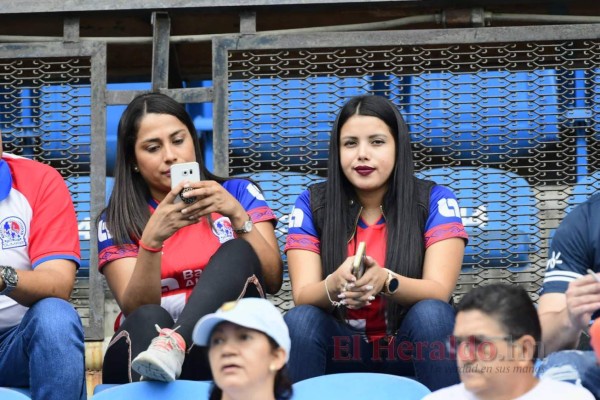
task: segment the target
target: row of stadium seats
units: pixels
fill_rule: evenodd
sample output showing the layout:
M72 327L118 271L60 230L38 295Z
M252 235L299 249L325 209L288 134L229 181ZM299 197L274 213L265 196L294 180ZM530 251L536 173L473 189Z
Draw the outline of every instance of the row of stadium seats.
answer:
M470 238L465 253L463 268L509 268L513 271L519 271L529 267L529 255L539 252L540 234L540 220L536 197L533 189L526 179L514 173L495 168L475 168L469 167L455 168L445 167L415 173L418 177L431 180L452 189L457 196L460 209L455 211L462 219ZM276 233L281 248L283 248L287 231L288 216L298 195L310 184L324 180L320 176L291 172L259 172L242 176L252 179L260 185L268 202L281 218ZM600 172L581 179L579 184L572 187L571 194L566 200L566 212L600 189Z
M450 152L454 160L484 160L489 163L525 157L562 141L566 129L598 112L597 103L590 109L582 109L576 102L574 83L598 86L600 76L597 72L588 76L582 71L549 69L528 71L485 70L474 73L426 72L413 75L380 75L360 77L318 77L302 79L264 78L248 81L231 81L229 89L230 150L233 159L248 156L255 162L276 162L286 166L304 165L307 159L322 161L327 159L328 135L337 110L350 96L372 92L382 85L390 98L398 105L406 119L413 144L427 150L428 155L446 155ZM63 84L34 89L25 87L10 92L16 111L0 115L4 142L24 155L43 159L80 172L88 172L91 152L90 117L91 88L86 85ZM117 124L125 106L109 106L106 112L107 174L112 175L115 162ZM199 131L212 131L212 107L208 103L201 105L188 105L189 110ZM152 85L148 82L109 84L107 90L148 90ZM212 86L210 81L189 82L189 86Z
M361 400L368 399L391 400L419 400L431 392L425 386L413 379L391 375L374 373L341 373L312 378L293 384L294 394L291 400L311 400L315 399L344 400ZM155 382L140 382L123 385L98 385L92 400L160 399L195 400L208 398L212 382L176 381L168 384Z
M536 198L533 189L525 179L514 173L493 168L474 168L470 167L456 168L446 167L417 172L418 177L434 181L452 189L457 196L460 210L454 211L460 215L470 237L463 264L465 268L486 268L507 267L519 270L528 266L528 255L539 251L539 241L540 221ZM322 181L323 177L293 172L259 172L240 176L250 178L260 185L268 202L280 218L276 233L280 246L283 250L287 231L288 218L295 200L301 192L311 184ZM90 181L88 176L67 179L74 201L80 223L80 238L82 243L83 273L89 268L89 256L90 220ZM600 171L581 179L577 185L573 186L570 195L566 200L565 212L569 212L572 208L600 190ZM114 178L106 178L107 200L112 188Z
M420 400L431 391L427 387L415 380L409 378L377 373L340 373L317 377L298 382L293 385L294 394L291 400L312 400L317 399L340 400L363 400L367 399L390 400ZM212 384L210 381L196 381L179 380L169 383L145 381L119 385L115 384L103 384L96 386L93 392L92 400L112 400L151 399L162 400L195 400L208 399ZM30 400L30 394L28 389L0 388L0 398L4 400Z

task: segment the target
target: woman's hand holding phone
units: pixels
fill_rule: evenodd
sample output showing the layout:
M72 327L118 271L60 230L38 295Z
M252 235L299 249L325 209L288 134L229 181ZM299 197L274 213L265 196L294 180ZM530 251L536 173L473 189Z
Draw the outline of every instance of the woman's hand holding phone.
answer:
M248 218L246 210L242 206L219 182L213 181L201 181L199 166L197 162L182 163L171 165L171 185L172 191L176 188L177 195L172 203L177 204L184 202L187 206L181 210L191 219L198 219L203 216L214 212L228 217L234 226L239 226L245 222ZM189 186L178 189L183 182L188 182Z
M375 270L380 268L371 268L378 265L374 259L366 255L366 244L360 241L355 255L349 257L338 269L335 274L340 275L347 274L344 282L348 283L343 285L338 297L348 309L359 309L369 305L371 301L375 299L374 290L375 288L372 282L376 280Z

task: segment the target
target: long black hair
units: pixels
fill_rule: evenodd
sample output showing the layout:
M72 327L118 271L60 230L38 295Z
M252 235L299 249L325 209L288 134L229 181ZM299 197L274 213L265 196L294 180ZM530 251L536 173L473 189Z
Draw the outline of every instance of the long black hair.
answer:
M108 229L111 233L116 244L123 244L128 243L132 240L139 240L150 216L148 205L150 190L146 182L140 174L133 170L136 164L135 145L142 119L150 113L171 115L183 123L191 134L197 161L200 167L201 179L214 180L222 184L227 178L218 177L207 170L202 155L201 146L192 120L183 105L166 95L158 93L147 93L135 97L129 104L122 115L118 127L117 150L115 168L115 184L108 205L103 211Z
M424 253L424 239L419 225L418 208L415 196L415 183L411 145L407 125L395 105L383 96L365 95L352 98L341 109L334 123L330 139L328 173L326 186L325 219L321 237L321 254L324 277L335 271L348 256L347 247L350 239L340 227L344 227L348 217L348 209L345 205L358 201L355 189L343 173L340 164L340 130L349 118L356 115L376 117L382 121L389 127L396 145L396 158L393 170L388 183L382 206L386 222L387 235L385 267L401 275L412 278L422 278L422 268ZM388 301L387 312L388 326L395 330L399 324L403 308L392 301Z
M284 367L276 372L274 383L274 396L276 400L287 400L292 398L293 393L293 389L291 381L288 377L286 365ZM221 389L213 382L209 400L221 400L223 393ZM274 339L265 334L270 344L272 350L275 350L280 347Z

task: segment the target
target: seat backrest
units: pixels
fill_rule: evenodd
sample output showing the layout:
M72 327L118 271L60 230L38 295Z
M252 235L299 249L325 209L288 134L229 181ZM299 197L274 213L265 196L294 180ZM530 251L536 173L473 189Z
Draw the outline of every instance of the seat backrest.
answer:
M0 387L0 399L5 400L30 400L30 393L29 389L23 388L6 388Z
M600 192L600 171L597 171L592 174L580 177L577 182L573 187L571 195L567 200L567 206L565 209L565 215L569 213L574 208L588 199L592 195Z
M296 200L299 195L312 184L325 179L317 175L295 172L260 171L249 174L238 175L238 177L245 178L249 178L259 185L264 195L265 199L278 218L278 222L275 234L277 238L279 246L282 251L284 247L288 229L289 216Z
M298 382L293 385L294 393L292 400L313 400L318 399L339 400L363 400L367 399L388 400L419 400L431 392L427 387L415 380L409 378L386 374L372 373L339 373L335 374L325 375Z
M144 399L166 399L189 400L208 399L212 383L205 381L198 381L178 380L173 382L167 383L152 381L146 381L117 385L101 391L92 397L93 400L121 400Z
M530 71L511 71L483 70L472 72L429 71L409 76L397 76L391 85L393 95L406 102L405 115L413 143L417 143L436 155L447 156L450 151L454 160L468 160L479 159L496 163L512 158L530 157L534 148L542 148L548 143L555 143L559 141L561 107L560 92L560 73L552 69Z
M518 271L529 267L529 255L539 250L539 217L533 190L525 179L514 173L494 168L444 167L415 173L418 177L432 180L453 190L458 200L462 219L469 237L469 243L465 251L463 270L473 268L491 268L500 267Z

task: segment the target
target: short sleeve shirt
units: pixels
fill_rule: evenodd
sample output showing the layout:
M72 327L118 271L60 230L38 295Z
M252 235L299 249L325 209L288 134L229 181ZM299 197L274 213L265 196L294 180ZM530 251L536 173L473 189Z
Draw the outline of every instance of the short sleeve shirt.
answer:
M557 229L552 240L548 255L544 280L541 294L552 293L565 293L570 282L586 274L588 268L600 273L600 194L592 197L578 206L566 216Z
M229 218L216 213L211 213L212 227L207 218L202 218L198 223L182 228L164 242L163 246L161 264L162 305L176 321L187 300L211 257L223 243L234 238L234 232ZM254 223L269 221L276 225L276 216L267 204L262 193L257 186L246 180L238 179L233 179L224 182L223 187L237 199L247 212ZM99 264L100 272L107 263L123 258L137 257L139 248L138 243L133 241L122 245L115 244L103 218L99 222L98 242ZM152 213L159 204L150 198L148 205Z
M71 260L79 267L80 261L80 249L78 228L76 215L69 191L63 179L57 171L50 166L25 158L3 153L0 163L0 265L7 265L19 270L32 270L44 262L57 259ZM28 309L6 296L0 296L0 331L18 324Z

